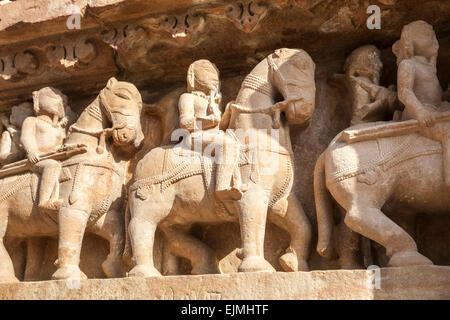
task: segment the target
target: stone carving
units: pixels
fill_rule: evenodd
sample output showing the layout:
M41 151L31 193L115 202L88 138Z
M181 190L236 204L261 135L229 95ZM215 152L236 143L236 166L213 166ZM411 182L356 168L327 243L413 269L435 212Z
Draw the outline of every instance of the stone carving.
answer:
M108 43L110 47L117 51L131 50L139 43L145 39L147 35L145 30L142 27L134 25L123 25L115 27L102 31L102 40L107 43Z
M383 65L381 61L379 50L375 46L367 45L354 50L347 59L345 65L345 80L350 91L350 99L352 103L352 115L351 124L353 125L365 122L384 120L388 117L393 114L396 103L397 96L392 85L388 88L383 87L379 84Z
M350 229L384 246L389 259L388 266L398 266L432 264L430 260L418 252L416 243L410 235L387 216L395 212L409 212L446 213L450 208L446 170L448 136L449 104L442 101L443 93L436 75L436 59L438 51L438 43L431 26L422 21L411 22L403 28L400 40L392 48L397 57L398 69L398 98L405 106L401 122L380 122L355 126L339 134L319 158L314 172L315 196L319 230L318 251L321 255L332 256L332 248L330 244L332 233L332 199L334 198L346 212L345 223Z
M22 147L20 140L22 124L26 118L33 115L33 107L31 103L26 102L11 108L11 113L9 118L3 114L0 118L4 130L1 137L0 148L0 160L2 165L4 165L25 158L25 153Z
M245 0L241 1L237 1L233 3L228 7L226 15L229 20L239 29L247 33L253 31L258 23L264 16L266 14L267 8L266 6L256 1L250 0Z
M35 72L39 67L39 62L35 54L30 51L26 51L17 53L12 56L0 57L0 77L6 80L19 80L26 76Z
M67 124L68 120L65 116L64 103L62 93L55 89L47 87L33 93L34 112L35 116L28 117L24 120L20 138L21 143L26 153L28 159L33 165L33 171L41 173L41 179L39 187L39 202L38 207L41 209L54 210L58 210L62 202L59 198L59 178L61 170L61 165L57 160L51 159L40 160L40 155L58 151L61 147L66 134L65 128Z
M201 31L204 27L204 20L203 16L198 13L194 12L189 12L182 15L170 15L162 17L161 27L166 31L170 33L173 38L180 44L184 44L189 41L194 31Z
M81 39L77 41L68 41L55 45L51 45L46 49L47 53L47 58L49 59L50 63L56 66L62 66L66 68L74 67L81 68L86 67L88 63L94 60L97 56L97 51L94 42L90 41L86 39Z
M62 168L59 176L61 205L58 212L40 210L37 205L43 192L38 192L39 174L31 172L33 166L29 160L23 160L1 168L0 200L3 208L0 212L0 240L0 282L16 281L10 257L5 249L3 241L5 234L9 238L23 238L35 236L58 235L58 250L57 271L53 274L54 279L85 278L79 267L81 245L85 229L107 239L110 244L110 252L102 267L108 277L119 277L123 275L122 264L122 257L124 242L124 228L121 203L126 161L121 160L117 153L122 149L130 154L139 147L143 139L140 118L142 103L140 94L134 85L111 78L95 100L85 109L76 122L69 128L68 135L62 147L55 152L39 154L48 150L44 148L31 149L29 144L33 137L28 135L33 122L38 132L35 138L43 137L50 143L55 130L59 130L57 125L65 103L56 90L45 88L34 95L35 108L39 116L26 119L22 129L22 141L32 162L36 162L36 151L40 160L37 164L50 159L61 161L57 164ZM54 150L56 143L51 145L50 150ZM50 115L54 116L52 121ZM42 139L38 143L43 143Z
M243 259L238 271L274 271L273 267L264 259L264 245L266 218L289 233L291 237L291 243L285 254L280 257L280 262L285 271L308 270L307 262L311 233L309 222L299 202L291 192L294 172L292 152L289 135L289 124L303 124L311 117L315 104L314 62L305 51L290 49L279 49L258 64L245 79L235 101L229 103L221 119L220 127L240 143L239 178L233 173L233 186L240 186L241 199L219 201L214 194L216 179L214 157L210 157L208 153L193 151L184 144L193 137L187 135L180 144L163 146L153 149L138 162L129 191L129 199L131 219L128 228L135 267L129 272L129 276L161 276L160 272L155 268L153 260L154 235L157 227L163 231L170 253L190 260L193 274L218 273L217 261L211 249L186 231L192 223L240 222L242 247L238 254ZM197 62L188 77L190 92L181 96L180 101L181 116L185 115L184 108L189 104L201 122L212 124L217 129L218 114L211 111L204 115L209 106L214 109L214 97L217 86L217 76L212 65L206 62ZM205 64L209 76L199 79L195 69L197 64ZM181 123L192 129L192 113L190 118L180 118ZM204 79L215 85L199 87ZM278 91L284 99L277 103L276 98ZM178 108L173 103L170 108Z

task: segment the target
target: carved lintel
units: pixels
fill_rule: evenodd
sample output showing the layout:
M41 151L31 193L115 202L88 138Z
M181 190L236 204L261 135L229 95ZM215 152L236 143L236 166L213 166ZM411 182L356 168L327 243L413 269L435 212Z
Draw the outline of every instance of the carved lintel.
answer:
M203 29L204 22L204 18L201 14L197 12L192 11L185 14L177 15L170 15L164 16L160 19L162 20L160 25L162 29L171 34L172 38L176 40L179 44L183 45L189 41L193 33L199 31Z
M0 57L0 77L6 80L18 80L23 78L30 74L34 73L39 67L39 61L35 54L30 51L26 51L18 52L11 56Z
M267 8L265 4L256 1L246 0L241 1L237 1L228 7L226 15L229 20L239 29L245 32L252 32L258 23L264 16L267 11Z

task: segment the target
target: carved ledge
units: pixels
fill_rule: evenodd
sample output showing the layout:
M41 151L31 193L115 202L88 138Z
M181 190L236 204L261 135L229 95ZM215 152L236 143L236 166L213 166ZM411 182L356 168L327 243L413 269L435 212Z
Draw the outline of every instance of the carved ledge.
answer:
M436 266L425 266L421 267L397 268L380 268L381 283L379 288L367 286L368 281L371 274L365 270L337 270L283 273L239 273L219 275L183 276L111 279L106 280L96 279L78 281L58 281L26 282L10 284L0 284L0 299L37 299L41 300L56 299L143 299L166 300L180 299L205 300L248 299L253 300L268 299L338 299L380 300L387 299L450 299L450 267Z

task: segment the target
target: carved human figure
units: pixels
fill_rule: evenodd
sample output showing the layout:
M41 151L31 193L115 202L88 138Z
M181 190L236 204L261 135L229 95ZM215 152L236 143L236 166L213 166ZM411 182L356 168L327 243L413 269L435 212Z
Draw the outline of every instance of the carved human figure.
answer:
M236 140L232 137L225 134L219 127L221 119L221 114L219 106L221 100L219 76L219 72L215 65L207 60L198 60L190 65L187 74L187 92L181 95L179 101L179 112L180 116L179 120L180 128L190 131L191 144L194 149L197 145L202 147L202 153L207 149L214 152L215 160L217 166L216 187L215 193L218 198L222 200L227 199L239 200L242 196L238 183L238 179L233 179L233 174L237 172L237 165L239 154L239 146ZM232 186L232 179L234 183Z
M443 92L437 74L436 62L438 54L439 44L437 40L432 26L424 21L416 21L407 25L403 28L400 40L395 43L393 47L393 52L397 56L398 72L398 96L400 101L405 105L405 109L402 114L402 120L414 119L418 120L421 128L420 132L427 137L441 142L443 147L444 178L447 187L450 191L450 123L448 120L437 123L435 118L438 114L446 111L450 111L450 103L444 100Z
M438 49L438 43L432 27L424 21L414 21L403 28L400 40L394 44L393 50L398 60L398 98L406 106L401 116L405 121L388 121L364 124L347 129L337 135L317 160L314 175L314 184L319 236L317 250L322 255L330 258L333 254L333 246L330 246L333 236L333 204L331 200L335 200L345 212L344 224L352 230L376 242L386 248L386 255L389 259L388 266L400 266L433 264L430 260L421 254L414 239L403 227L411 229L407 220L416 213L443 214L450 213L448 152L450 128L448 122L450 118L449 103L443 101L443 93L436 75L436 61Z
M123 277L122 257L125 240L123 212L123 192L127 167L127 162L123 160L125 152L127 158L137 151L143 140L141 124L142 99L138 90L134 85L111 78L106 86L92 102L85 108L69 131L63 147L56 152L51 151L62 141L64 123L61 118L64 101L63 96L55 89L47 88L38 91L34 96L37 117L26 118L30 125L24 124L23 140L27 140L36 150L30 153L30 158L38 157L42 160L49 159L60 160L63 168L60 177L60 198L64 201L57 213L40 209L37 204L38 197L39 173L31 172L29 163L22 162L6 175L3 168L0 184L0 283L17 281L11 258L5 247L6 234L9 239L27 239L45 236L58 236L58 246L57 271L51 276L55 279L87 278L79 268L81 248L85 231L95 233L109 242L109 254L101 266L107 277ZM41 156L41 152L50 152L50 154ZM55 179L52 186L57 188ZM49 193L55 190L48 188Z
M242 198L234 201L219 201L212 191L216 189L214 182L214 169L208 156L199 157L199 161L188 161L195 152L188 150L189 158L180 153L186 148L180 143L153 148L137 163L129 190L130 217L127 232L134 266L127 276L134 277L162 276L155 266L154 254L155 234L157 227L165 236L165 250L174 255L188 259L192 264L191 274L220 273L214 250L188 232L194 223L213 224L220 222L240 222L241 246L237 252L242 261L238 268L238 272L274 271L274 267L264 257L264 245L266 222L270 221L288 232L291 237L289 246L279 258L280 266L286 271L308 270L309 247L311 236L310 224L298 200L292 192L294 175L293 154L289 133L289 124L303 124L311 118L315 105L315 86L314 75L315 65L310 56L303 50L283 48L275 51L257 65L244 80L235 101L229 103L220 123L221 128L230 130L229 135L236 134L242 146L239 166ZM156 114L160 114L164 131L174 128L167 118L175 119L173 110L180 110L181 126L193 128L195 112L202 111L197 116L214 118L214 127L218 125L218 116L206 111L213 94L202 85L202 98L191 92L181 98L178 106L169 95L154 106ZM186 114L183 110L184 99L190 99L190 121L185 120ZM207 75L218 79L218 74L209 63L203 62L208 71ZM192 76L196 76L197 64L194 64ZM198 90L194 77L191 88ZM230 180L233 173L227 172ZM167 138L167 131L161 135ZM212 86L213 90L217 90L218 86Z
M0 146L0 161L2 165L16 161L25 158L25 153L20 142L21 129L23 123L26 118L33 115L33 108L31 103L26 102L13 107L12 106L10 117L3 115L0 118L1 124L5 127L1 137Z
M393 113L395 107L396 97L393 86L386 88L380 85L380 78L383 65L380 56L380 52L374 45L367 45L356 49L348 57L345 64L345 78L350 90L350 97L352 105L352 116L351 125L372 121L384 120L385 117Z
M56 152L61 146L66 135L65 127L68 121L64 116L64 103L62 94L59 90L48 87L46 87L37 91L33 92L33 100L35 116L29 117L24 121L20 140L27 155L29 161L34 164L33 170L42 173L39 194L39 207L48 210L57 210L62 202L59 198L59 175L61 170L61 166L59 162L52 159L40 160L40 155L47 153Z

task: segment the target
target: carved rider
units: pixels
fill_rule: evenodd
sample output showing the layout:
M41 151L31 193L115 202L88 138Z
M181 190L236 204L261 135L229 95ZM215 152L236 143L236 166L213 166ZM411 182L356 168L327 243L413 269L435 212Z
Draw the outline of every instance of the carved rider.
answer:
M403 27L400 40L395 43L393 47L393 52L397 56L398 72L398 95L399 99L405 106L402 116L402 120L413 119L419 120L420 132L424 135L432 139L440 141L443 147L444 175L445 182L450 191L450 122L436 122L434 117L440 113L450 111L450 103L443 101L443 91L441 87L437 76L436 63L439 45L432 26L423 21L415 21Z
M367 45L354 50L347 59L345 65L345 77L350 89L352 104L352 116L351 125L367 122L384 120L393 113L397 96L392 87L386 88L379 84L383 65L380 56L379 50L374 45Z
M58 90L50 87L46 87L38 91L33 92L33 100L35 116L26 118L23 124L21 138L21 142L25 150L29 161L34 165L32 170L41 173L41 180L39 194L39 207L48 210L58 210L62 202L59 198L59 177L61 169L61 164L57 161L52 159L40 160L41 154L56 152L62 144L66 134L65 128L67 123L67 119L64 112L64 101L63 94Z
M221 200L237 200L241 198L242 194L237 184L240 179L232 179L238 165L239 147L237 140L227 134L219 128L221 117L219 106L221 99L221 95L219 91L219 72L215 65L207 60L198 60L189 66L187 77L187 93L182 94L179 100L180 128L187 130L191 133L191 138L192 146L201 145L204 152L207 147L210 149L214 149L217 168L215 195Z
M3 115L0 118L1 123L5 129L2 134L0 144L0 161L2 165L14 162L25 158L25 153L20 142L21 129L23 123L26 118L33 115L33 108L31 103L25 102L13 107L12 106L10 117Z

